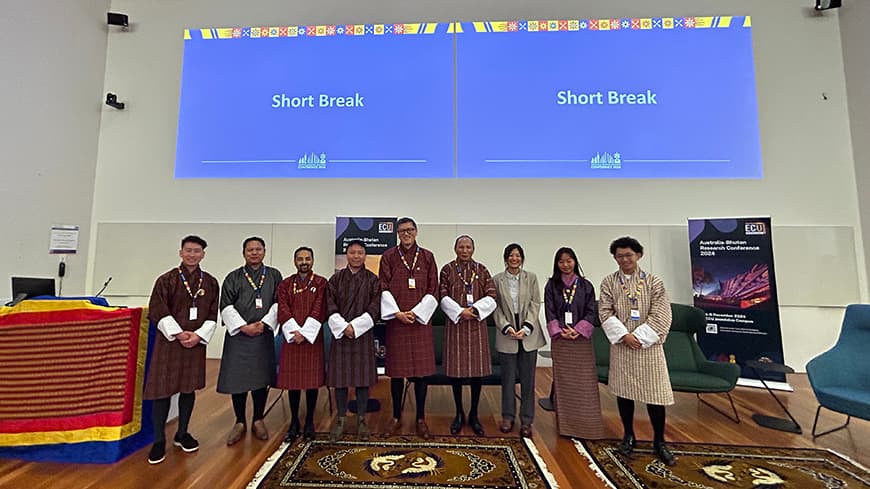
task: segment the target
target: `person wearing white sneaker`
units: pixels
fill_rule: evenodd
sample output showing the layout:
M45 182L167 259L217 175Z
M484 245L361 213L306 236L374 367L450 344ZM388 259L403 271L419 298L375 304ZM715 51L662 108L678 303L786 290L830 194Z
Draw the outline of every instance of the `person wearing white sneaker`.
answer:
M178 394L178 430L172 443L187 452L197 451L199 445L187 431L195 401L195 390L205 387L206 346L216 327L219 288L217 280L199 267L205 255L206 241L199 237L191 235L182 239L179 255L182 261L181 265L161 275L155 282L149 304L149 318L160 334L156 334L144 390L144 399L153 401L152 414L155 436L155 441L147 459L152 465L164 461L166 444L165 429L172 395Z

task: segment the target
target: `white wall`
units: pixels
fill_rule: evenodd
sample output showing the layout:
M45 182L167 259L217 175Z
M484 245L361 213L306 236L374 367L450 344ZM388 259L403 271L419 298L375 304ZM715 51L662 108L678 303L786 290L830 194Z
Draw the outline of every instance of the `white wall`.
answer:
M0 210L0 227L3 231L0 240L0 299L11 296L8 276L13 275L55 276L59 257L48 255L50 228L52 224L75 224L82 228L78 255L67 258L67 274L63 286L63 293L69 295L84 293L101 108L102 88L106 57L106 34L105 15L109 0L80 0L58 1L34 0L3 3L0 9L0 134Z
M846 86L837 12L817 17L792 0L669 0L653 3L632 1L502 0L481 1L445 0L441 2L324 0L317 2L194 0L184 2L113 0L112 10L127 12L135 24L130 33L109 37L105 89L117 91L130 106L126 112L103 112L92 222L331 222L335 215L412 215L423 223L489 223L504 224L551 223L637 225L655 224L682 225L689 216L771 215L776 225L841 225L855 228L861 295L866 301L867 285L846 94ZM401 180L172 180L182 52L181 32L186 27L374 22L381 21L437 21L530 18L579 18L717 14L752 15L761 135L765 177L759 180L670 180L510 180ZM798 368L836 338L842 310L796 306L782 309L787 361ZM257 194L257 208L237 202ZM168 267L176 261L174 249L166 249ZM339 191L345 197L328 201L324 196ZM816 340L796 344L792 339L810 336ZM507 200L505 195L523 195L523 199ZM553 250L526 250L549 255ZM446 195L464 197L445 201Z
M841 12L842 46L845 65L845 76L847 87L849 111L859 205L860 218L862 226L864 243L870 243L870 136L870 82L870 51L866 50L870 43L870 31L866 28L870 20L870 1L852 1L847 3ZM870 275L870 267L866 271Z

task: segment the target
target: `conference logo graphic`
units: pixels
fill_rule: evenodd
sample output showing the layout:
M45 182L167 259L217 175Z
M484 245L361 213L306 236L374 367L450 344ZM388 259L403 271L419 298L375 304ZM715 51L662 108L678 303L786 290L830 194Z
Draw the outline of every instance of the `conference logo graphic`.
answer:
M766 224L763 222L745 222L744 225L744 229L745 235L766 235Z
M314 152L304 154L297 160L297 169L326 169L327 165L327 157L325 153L321 153L318 155Z
M596 153L596 155L590 159L590 169L621 169L621 162L622 164L621 154L618 152L611 154L607 152L602 153Z

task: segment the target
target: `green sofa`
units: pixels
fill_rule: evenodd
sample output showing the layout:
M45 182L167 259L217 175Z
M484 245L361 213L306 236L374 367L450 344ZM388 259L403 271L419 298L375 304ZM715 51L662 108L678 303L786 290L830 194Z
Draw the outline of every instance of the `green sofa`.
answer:
M705 314L702 310L692 306L671 303L673 320L670 331L664 345L670 380L674 391L695 393L700 401L739 424L739 417L730 394L736 385L740 372L740 367L736 364L707 360L697 343L695 335L706 328ZM596 315L595 327L593 334L593 344L596 360L596 366L599 382L606 384L608 380L610 353L610 345ZM725 393L728 397L733 415L724 412L699 396L703 393Z

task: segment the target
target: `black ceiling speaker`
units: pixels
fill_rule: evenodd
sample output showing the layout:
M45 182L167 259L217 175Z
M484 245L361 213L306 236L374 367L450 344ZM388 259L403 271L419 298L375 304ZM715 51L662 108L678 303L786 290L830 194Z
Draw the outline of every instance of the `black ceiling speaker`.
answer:
M107 24L125 27L128 27L128 15L120 13L108 12L107 15Z
M815 0L815 4L814 9L818 11L839 8L842 6L842 0Z

